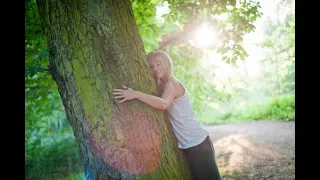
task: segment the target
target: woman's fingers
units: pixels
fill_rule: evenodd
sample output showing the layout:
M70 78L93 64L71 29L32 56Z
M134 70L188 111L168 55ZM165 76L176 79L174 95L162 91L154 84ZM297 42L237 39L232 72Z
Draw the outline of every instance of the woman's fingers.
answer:
M124 98L124 96L115 96L115 99Z
M123 95L125 93L121 92L114 92L113 95Z
M119 103L123 103L123 102L127 101L127 99L124 95L124 94L126 90L120 89L114 89L113 95L117 95L113 98L118 99L124 98L120 101L119 102ZM123 85L123 88L126 89L127 89L127 87Z
M114 89L115 92L124 92L126 90L120 89Z
M126 102L124 101L128 100L126 98L122 100L118 103Z

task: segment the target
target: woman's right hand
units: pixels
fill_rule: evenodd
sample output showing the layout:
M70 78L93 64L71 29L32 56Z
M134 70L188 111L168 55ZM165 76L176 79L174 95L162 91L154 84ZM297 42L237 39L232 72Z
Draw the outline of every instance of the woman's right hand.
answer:
M117 99L122 99L122 100L118 102L120 103L137 98L137 93L139 93L131 88L127 88L126 86L123 86L124 89L114 89L114 91L113 95L117 95L114 97Z

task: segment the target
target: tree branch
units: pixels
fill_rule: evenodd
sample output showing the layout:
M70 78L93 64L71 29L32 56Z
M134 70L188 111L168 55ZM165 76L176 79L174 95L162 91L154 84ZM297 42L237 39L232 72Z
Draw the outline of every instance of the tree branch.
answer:
M181 42L179 43L187 42L188 38L188 34L192 33L194 30L199 24L199 22L194 20L190 20L192 21L187 22L184 26L182 30L183 31L177 32L173 32L168 34L164 36L163 37L163 41L159 43L159 49L162 49L167 46L175 44Z

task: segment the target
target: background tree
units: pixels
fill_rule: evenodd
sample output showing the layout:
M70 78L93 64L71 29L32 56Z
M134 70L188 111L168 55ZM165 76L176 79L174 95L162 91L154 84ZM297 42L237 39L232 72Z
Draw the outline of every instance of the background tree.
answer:
M294 94L295 88L295 25L295 12L292 7L292 2L283 2L278 5L277 15L282 18L275 19L268 18L265 23L269 25L268 26L265 31L266 35L264 41L259 45L266 49L266 56L261 61L261 65L264 67L262 72L263 74L262 78L268 80L265 81L266 93L267 93L273 96L279 96L289 94ZM288 11L284 18L279 15L284 11Z

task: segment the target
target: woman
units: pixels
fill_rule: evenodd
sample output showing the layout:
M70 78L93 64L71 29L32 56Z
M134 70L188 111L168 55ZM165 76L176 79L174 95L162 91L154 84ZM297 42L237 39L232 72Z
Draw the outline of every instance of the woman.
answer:
M121 99L119 103L134 99L137 99L159 110L167 110L171 124L172 124L174 133L176 135L178 142L178 147L183 150L186 156L194 179L204 180L208 179L213 180L218 180L222 179L218 170L215 160L215 155L213 146L208 133L196 120L188 94L183 85L177 79L173 77L172 68L172 62L168 54L161 50L157 50L148 54L147 58L153 73L157 80L158 85L162 92L162 96L158 97L146 94L142 92L133 90L134 89L123 87L126 89L115 89L113 95L114 93L116 99Z

